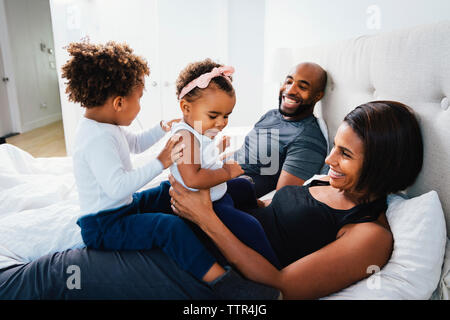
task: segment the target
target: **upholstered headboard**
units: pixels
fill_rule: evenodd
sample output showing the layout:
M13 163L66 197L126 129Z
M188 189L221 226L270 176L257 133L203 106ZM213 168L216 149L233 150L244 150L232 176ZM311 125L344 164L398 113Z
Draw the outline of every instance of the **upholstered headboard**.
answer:
M450 235L450 75L450 21L371 36L365 36L321 47L287 49L280 51L284 61L280 64L284 68L284 72L297 63L305 61L317 62L327 70L329 77L325 96L319 104L316 113L327 122L330 142L346 114L360 104L374 100L394 100L407 104L417 112L421 126L424 140L424 167L414 185L407 190L408 195L415 196L433 190L437 191L446 217L447 235Z

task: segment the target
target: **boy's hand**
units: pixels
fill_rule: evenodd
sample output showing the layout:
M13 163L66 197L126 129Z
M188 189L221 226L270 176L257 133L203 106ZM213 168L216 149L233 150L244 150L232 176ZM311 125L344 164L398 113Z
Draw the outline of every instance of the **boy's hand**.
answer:
M229 160L223 164L223 169L226 170L229 175L230 178L228 179L232 179L244 174L244 172L241 167L236 161L232 160Z
M157 158L162 164L165 169L172 165L173 163L178 161L183 155L183 150L185 147L185 145L180 143L182 140L180 134L174 134L167 142L163 149L157 157Z
M224 152L226 148L230 146L230 137L228 136L223 136L221 139L221 140L218 145L219 150L219 154L223 153Z
M176 123L181 121L181 117L180 119L174 119L167 122L163 120L160 123L161 128L166 132L169 132L171 130L173 123Z

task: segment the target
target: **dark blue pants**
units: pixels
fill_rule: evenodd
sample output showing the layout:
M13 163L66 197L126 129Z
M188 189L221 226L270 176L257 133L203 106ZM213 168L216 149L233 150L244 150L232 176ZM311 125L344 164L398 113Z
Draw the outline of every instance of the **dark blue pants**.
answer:
M253 249L262 255L277 268L279 268L279 262L265 233L261 225L257 219L248 213L240 210L254 208L257 206L255 192L253 185L248 180L240 178L236 178L227 182L227 193L220 199L212 203L214 210L220 219L236 237L240 239L245 244Z
M117 209L107 210L81 217L77 222L80 227L84 243L90 248L108 250L146 250L158 247L178 263L181 268L193 274L196 278L201 279L216 261L222 264L226 264L225 260L209 238L195 224L188 222L173 214L170 207L169 182L164 180L159 186L133 195L133 202L129 205ZM259 222L248 213L238 210L257 206L253 185L245 179L238 178L228 181L228 193L221 199L212 204L220 220L244 243L261 254L275 266L279 268L279 262Z
M216 260L199 240L189 226L180 218L172 213L170 206L170 198L169 191L170 185L169 181L164 181L159 186L133 195L133 202L129 205L116 209L102 211L98 213L81 217L76 223L80 226L83 240L88 248L108 250L146 250L159 247L183 269L191 273L198 279L202 279L204 275L211 267Z

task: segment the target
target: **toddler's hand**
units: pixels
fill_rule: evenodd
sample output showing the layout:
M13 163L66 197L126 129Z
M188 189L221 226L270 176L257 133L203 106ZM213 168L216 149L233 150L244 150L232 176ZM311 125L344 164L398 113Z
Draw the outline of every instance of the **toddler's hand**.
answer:
M167 122L163 120L160 123L161 128L166 132L169 132L171 130L173 123L176 123L181 121L181 117L180 119L174 119Z
M180 134L174 134L167 142L163 149L160 153L157 158L162 164L165 169L172 165L173 163L178 161L183 155L183 150L185 146L184 144L179 144L182 140Z
M230 137L228 136L223 136L221 140L218 145L219 151L219 153L223 153L224 152L226 148L230 146Z
M244 174L244 172L241 167L236 161L232 160L229 160L223 164L223 169L226 170L230 177L230 179L232 179Z

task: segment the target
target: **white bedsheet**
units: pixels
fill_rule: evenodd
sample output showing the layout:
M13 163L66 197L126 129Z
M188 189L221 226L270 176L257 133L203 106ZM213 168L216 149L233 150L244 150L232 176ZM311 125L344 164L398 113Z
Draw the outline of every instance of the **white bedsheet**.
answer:
M71 157L51 158L35 158L21 149L8 144L2 144L0 148L0 269L17 264L27 263L46 254L84 246L78 225L76 225L76 221L80 214L80 210L75 182L72 169L72 161ZM144 154L132 158L136 166L147 157L152 157L155 149L151 148ZM145 188L156 185L167 178L168 171L166 169L162 174L150 182Z
M45 254L83 246L79 228L76 224L76 220L79 214L78 198L73 175L71 158L34 158L29 154L11 145L5 144L0 146L0 269L16 264L29 262Z
M80 213L78 197L73 174L71 157L49 158L35 158L17 147L4 143L0 147L0 269L13 265L29 262L46 254L84 246L78 225L75 223ZM149 159L157 156L168 137L168 135L145 152L138 155L132 155L132 162L134 167L140 166ZM252 127L228 128L223 132L232 138L230 149L236 150L242 143L246 134ZM167 169L140 190L152 187L167 179L169 170Z

